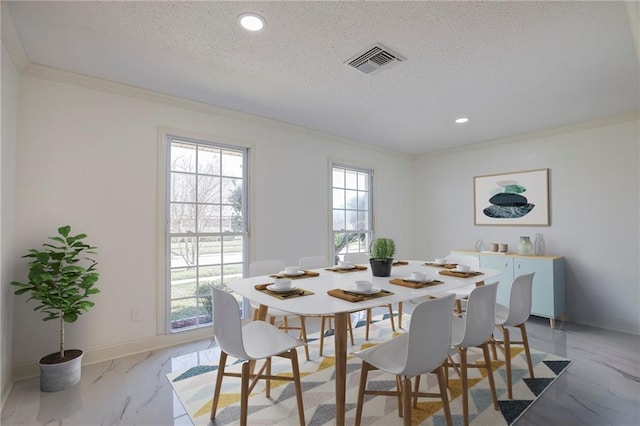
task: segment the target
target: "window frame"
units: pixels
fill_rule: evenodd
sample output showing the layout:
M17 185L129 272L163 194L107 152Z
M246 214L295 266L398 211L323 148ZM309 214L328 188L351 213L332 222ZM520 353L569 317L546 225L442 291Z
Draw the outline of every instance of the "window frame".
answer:
M375 233L374 195L375 187L374 182L375 170L371 167L360 165L353 165L343 161L329 160L329 200L330 246L331 259L337 260L342 254L336 251L335 237L337 233L342 233L346 232L353 233L362 233L366 234L366 240L364 249L357 251L359 253L368 253L369 249L368 244L372 240ZM334 201L333 195L334 191L334 168L340 168L345 170L345 172L349 171L361 173L366 173L368 176L368 201L367 210L369 217L369 225L368 229L362 230L349 230L345 229L339 230L334 229ZM355 251L350 251L347 245L347 253L356 253ZM341 210L348 210L345 205ZM356 212L361 210L356 209Z
M250 227L251 221L250 210L250 184L251 146L222 142L217 138L202 136L185 136L184 132L168 131L160 131L160 137L161 147L159 155L163 167L159 168L159 184L163 186L159 193L159 204L163 217L159 224L159 231L162 243L159 248L161 263L158 267L160 287L158 302L159 309L158 316L158 331L164 334L173 334L210 327L213 323L209 322L175 329L171 328L171 306L172 302L171 275L172 268L171 261L171 238L182 233L171 233L171 181L172 177L171 162L171 149L174 142L192 144L197 148L202 146L216 149L234 151L240 153L243 159L241 181L242 179L242 212L243 222L241 232L225 231L221 228L216 232L195 232L189 237L219 237L221 246L224 247L224 237L240 235L242 239L242 258L240 264L240 272L242 277L247 276L250 244ZM210 204L201 202L196 198L193 202L194 206ZM224 268L223 252L221 252L220 267ZM196 169L194 175L208 175ZM212 176L224 177L223 172L221 169L219 175ZM221 199L216 204L223 206ZM246 300L242 300L242 304L246 305ZM197 185L195 191L197 198Z

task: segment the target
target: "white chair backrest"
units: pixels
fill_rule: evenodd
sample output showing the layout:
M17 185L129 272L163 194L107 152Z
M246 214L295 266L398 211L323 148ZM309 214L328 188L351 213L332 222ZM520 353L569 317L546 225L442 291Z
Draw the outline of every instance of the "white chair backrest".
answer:
M343 260L349 262L353 264L369 264L369 254L367 253L346 253Z
M251 262L249 266L249 276L252 277L277 273L285 269L285 263L281 260L274 259L272 260L264 260Z
M236 299L230 294L222 290L212 287L213 309L213 324L214 336L221 350L232 356L242 359L250 359L245 351L242 336L242 330L240 309Z
M301 257L298 262L298 267L302 269L317 269L325 267L330 266L330 262L328 262L327 257L323 256L311 256L307 257Z
M477 270L480 268L479 261L479 256L470 256L462 254L455 253L451 253L446 256L447 261L453 263L458 263L469 266L473 270Z
M532 284L534 273L517 276L513 281L510 292L509 307L508 316L503 325L514 326L524 323L529 317L531 312L532 292Z
M407 358L402 374L412 377L429 372L440 366L448 355L451 344L452 323L453 315L454 293L440 298L424 301L414 308L411 318L409 330Z
M463 347L474 347L485 343L491 335L495 324L495 311L497 288L497 283L490 283L474 288L471 292L468 299L465 318L465 328L464 335L458 344Z

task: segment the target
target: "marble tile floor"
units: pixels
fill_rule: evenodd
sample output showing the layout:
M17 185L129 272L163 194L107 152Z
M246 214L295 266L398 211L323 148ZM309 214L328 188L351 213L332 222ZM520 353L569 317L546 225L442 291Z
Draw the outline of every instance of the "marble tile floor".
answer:
M166 373L202 364L216 363L219 355L214 340L204 340L83 367L82 382L72 389L54 393L39 393L37 378L16 382L3 408L0 420L2 426L17 425L191 425L190 420L165 377ZM640 336L574 324L557 322L557 328L551 331L548 320L532 317L527 324L531 346L536 349L566 357L575 361L571 366L516 424L524 425L640 425Z

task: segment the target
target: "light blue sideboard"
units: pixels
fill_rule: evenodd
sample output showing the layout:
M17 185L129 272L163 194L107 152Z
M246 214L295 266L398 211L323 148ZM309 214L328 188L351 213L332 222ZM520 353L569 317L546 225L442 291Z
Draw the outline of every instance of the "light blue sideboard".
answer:
M524 274L535 272L532 293L532 314L550 319L551 328L555 328L555 318L563 319L566 307L565 296L565 271L564 258L557 256L525 256L514 254L504 254L482 253L470 251L456 250L451 253L457 256L468 256L478 259L480 267L494 269L502 271L499 281L497 300L500 304L507 305L510 292L510 287L515 277Z

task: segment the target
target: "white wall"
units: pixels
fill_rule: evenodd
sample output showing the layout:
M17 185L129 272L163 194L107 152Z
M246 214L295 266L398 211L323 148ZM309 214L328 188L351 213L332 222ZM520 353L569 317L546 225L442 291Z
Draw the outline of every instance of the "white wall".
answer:
M483 239L485 243L505 242L516 252L519 235L535 236L538 231L544 234L547 253L566 257L567 313L571 321L640 334L639 251L639 139L639 121L635 120L595 128L570 131L553 136L542 137L469 150L422 157L415 162L416 191L418 202L415 209L424 213L416 222L416 256L423 258L445 255L452 249L473 249L476 239ZM473 176L549 167L549 181L551 225L546 227L474 226L473 209Z
M378 175L377 197L386 202L376 205L379 232L397 238L400 256L410 254L411 221L396 221L397 206L407 206L411 195L411 161L407 158L340 142L303 129L262 120L236 118L237 114L210 114L22 75L20 90L15 209L15 252L22 253L32 247L37 247L61 225L70 224L73 231L88 233L88 241L98 247L101 294L95 296L96 307L67 328L67 348L77 347L90 351L108 350L112 346L153 339L156 334L156 288L162 277L157 275L157 157L159 128L182 129L226 142L232 141L253 146L252 191L253 226L251 235L253 259L280 258L293 265L301 255L329 254L328 169L329 158L373 167ZM55 350L57 344L56 323L41 323L22 296L15 299L14 359L27 363ZM134 306L142 307L142 322L130 322L130 309ZM24 261L16 257L17 270L14 278L24 278L27 269ZM294 202L285 201L284 194L296 194Z
M0 403L4 403L7 396L11 381L12 344L13 312L13 300L12 289L9 283L15 262L12 244L13 235L14 162L16 143L18 88L18 73L3 43L1 57L1 103L1 137L0 162L0 239L1 243L0 248L0 351L2 355L0 359Z

